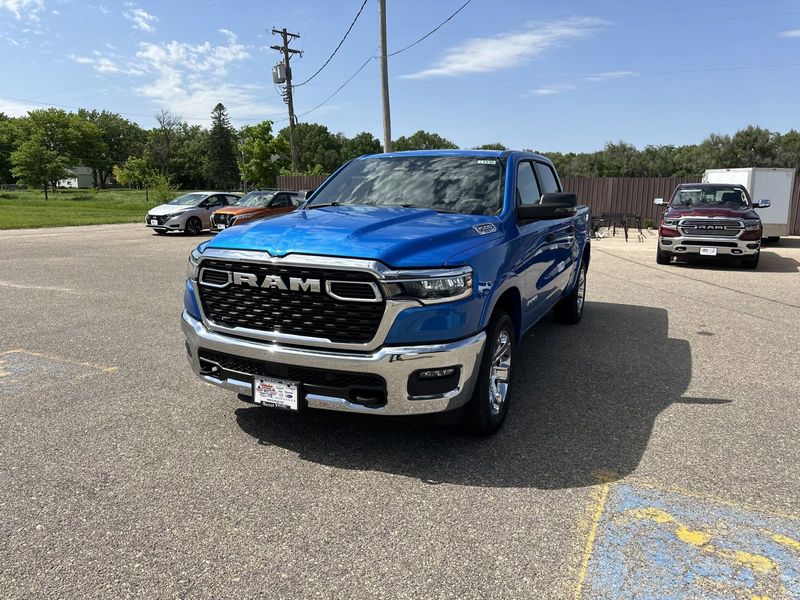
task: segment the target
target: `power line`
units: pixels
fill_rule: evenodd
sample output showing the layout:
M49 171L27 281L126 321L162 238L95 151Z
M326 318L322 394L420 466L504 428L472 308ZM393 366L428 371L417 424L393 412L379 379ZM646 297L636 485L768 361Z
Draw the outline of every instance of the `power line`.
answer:
M342 84L331 94L315 107L298 115L298 117L304 116L320 108L335 96L355 78L369 63L375 59L375 55L372 55Z
M364 9L368 1L369 0L364 0L362 4L350 25L341 40L327 60L323 64L313 75L304 81L298 84L294 84L294 87L299 87L309 82L315 78L330 62L344 43Z
M467 0L454 12L432 30L412 43L394 52L388 54L388 58L401 53L409 49L423 41L432 35L448 22L451 20L469 4L470 4L472 0Z

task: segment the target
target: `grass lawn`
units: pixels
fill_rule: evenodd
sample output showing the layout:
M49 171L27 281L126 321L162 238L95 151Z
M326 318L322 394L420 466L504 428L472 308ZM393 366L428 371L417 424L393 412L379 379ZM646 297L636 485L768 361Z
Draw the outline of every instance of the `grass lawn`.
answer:
M146 202L144 190L112 189L114 190L98 190L95 194L90 190L60 190L49 193L49 199L45 200L43 192L36 190L10 191L0 191L0 230L6 229L54 227L74 225L82 225L142 222L148 209L154 206L154 202Z

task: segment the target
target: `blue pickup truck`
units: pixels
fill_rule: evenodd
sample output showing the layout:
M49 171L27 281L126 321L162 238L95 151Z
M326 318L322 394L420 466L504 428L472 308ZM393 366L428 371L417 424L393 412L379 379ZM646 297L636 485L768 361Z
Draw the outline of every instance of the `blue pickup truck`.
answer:
M244 400L289 410L325 409L382 415L428 414L460 409L465 423L476 432L489 435L500 427L508 410L512 388L512 359L521 336L550 311L559 322L576 323L582 319L590 254L589 208L577 205L576 195L565 193L551 161L534 153L454 150L403 152L366 156L348 162L330 177L300 209L286 215L227 230L197 247L190 255L182 318L189 363L201 379L239 393Z

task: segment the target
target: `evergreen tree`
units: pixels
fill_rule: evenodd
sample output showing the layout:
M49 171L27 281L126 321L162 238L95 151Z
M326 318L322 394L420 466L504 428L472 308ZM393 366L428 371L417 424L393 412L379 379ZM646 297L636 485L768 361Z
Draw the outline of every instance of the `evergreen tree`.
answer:
M211 115L212 121L212 126L208 136L207 168L209 182L216 188L224 190L232 189L238 186L239 180L239 173L236 150L236 134L232 127L225 106L219 102L214 108Z

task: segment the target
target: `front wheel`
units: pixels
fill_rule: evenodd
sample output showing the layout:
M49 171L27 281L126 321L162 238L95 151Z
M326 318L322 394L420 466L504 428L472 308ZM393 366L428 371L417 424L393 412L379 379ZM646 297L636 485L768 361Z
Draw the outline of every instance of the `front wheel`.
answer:
M743 268L750 269L757 269L759 261L760 255L760 250L753 255L741 259L741 264Z
M199 218L195 217L191 217L186 223L184 230L186 234L191 235L196 235L200 233L202 229L202 224Z
M472 431L480 435L487 436L493 434L501 427L508 410L511 388L511 365L516 343L513 322L506 312L498 312L493 318L487 331L487 338L473 395L464 410L464 424Z
M659 238L658 243L656 261L658 265L666 265L670 264L671 260L671 252L665 252L661 250L661 243Z

